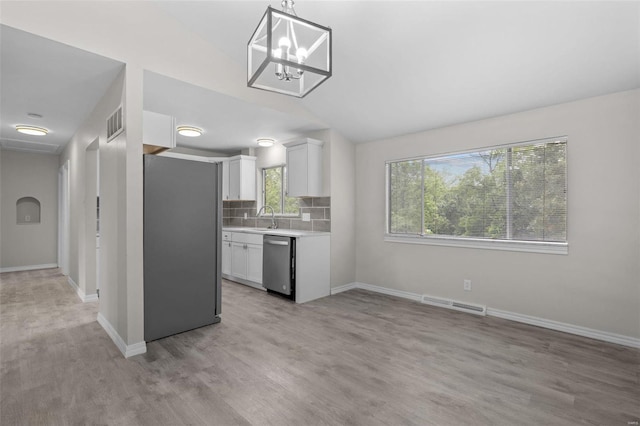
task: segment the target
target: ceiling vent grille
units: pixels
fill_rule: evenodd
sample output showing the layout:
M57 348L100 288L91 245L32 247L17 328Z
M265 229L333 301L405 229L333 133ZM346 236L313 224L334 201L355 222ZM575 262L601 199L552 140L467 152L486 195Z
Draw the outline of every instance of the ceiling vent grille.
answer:
M109 142L123 132L124 128L123 115L122 106L119 106L112 115L107 118L107 142Z
M427 295L422 295L422 303L446 308L474 314L479 315L486 315L486 306L469 304L456 301Z

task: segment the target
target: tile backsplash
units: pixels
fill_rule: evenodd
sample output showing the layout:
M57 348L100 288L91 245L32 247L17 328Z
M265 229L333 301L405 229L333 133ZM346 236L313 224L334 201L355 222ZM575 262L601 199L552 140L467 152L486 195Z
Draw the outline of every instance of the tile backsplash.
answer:
M276 220L279 229L287 229L331 232L330 207L330 197L316 197L312 198L299 198L300 216L288 217L276 216ZM262 217L256 217L257 210L256 201L223 201L223 226L236 227L267 227L271 225L271 219L269 212ZM303 222L301 217L302 213L310 213L311 222ZM247 219L243 218L246 212Z

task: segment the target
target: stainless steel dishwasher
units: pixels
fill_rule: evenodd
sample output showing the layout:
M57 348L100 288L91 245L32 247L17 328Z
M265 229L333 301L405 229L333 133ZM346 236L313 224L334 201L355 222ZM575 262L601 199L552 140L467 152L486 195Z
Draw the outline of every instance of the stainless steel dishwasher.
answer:
M263 286L269 291L276 292L286 296L295 301L295 279L296 251L295 247L296 239L291 237L271 235L264 235L263 242Z

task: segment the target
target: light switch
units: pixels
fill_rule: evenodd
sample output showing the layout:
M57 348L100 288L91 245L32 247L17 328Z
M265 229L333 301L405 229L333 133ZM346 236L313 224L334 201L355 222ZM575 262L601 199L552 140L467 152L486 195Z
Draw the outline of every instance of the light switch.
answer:
M307 222L309 222L311 220L310 217L310 213L302 213L302 221Z

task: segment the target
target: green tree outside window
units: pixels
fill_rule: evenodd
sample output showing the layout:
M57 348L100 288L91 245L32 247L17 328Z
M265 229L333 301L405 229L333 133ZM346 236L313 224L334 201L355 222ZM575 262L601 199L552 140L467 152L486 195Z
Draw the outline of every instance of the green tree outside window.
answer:
M277 166L263 169L263 205L272 207L275 215L299 215L299 202L297 198L286 196L286 166Z
M567 242L567 186L566 139L560 139L499 147L482 151L427 158L388 162L388 231L392 234L413 234L508 240Z

